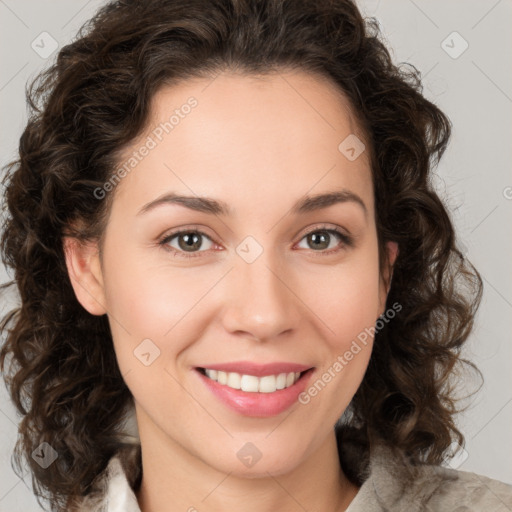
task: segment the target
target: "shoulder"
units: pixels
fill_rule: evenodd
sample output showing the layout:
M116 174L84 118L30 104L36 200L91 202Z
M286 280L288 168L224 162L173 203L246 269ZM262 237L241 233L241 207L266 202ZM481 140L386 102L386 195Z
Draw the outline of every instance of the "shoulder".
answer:
M437 468L437 470L444 469L444 473L453 476L453 478L447 479L443 479L439 487L432 500L432 504L446 504L452 506L454 511L457 507L465 506L464 510L471 511L488 511L499 512L512 511L512 486L497 480L473 473L444 468Z
M346 512L375 511L388 510L410 512L430 511L443 512L512 512L512 486L478 474L456 470L440 466L426 465L410 465L404 456L384 447L377 447L371 455L366 477L360 491Z
M135 493L135 489L141 477L140 454L140 445L135 444L123 448L111 457L105 469L94 481L90 492L73 508L73 512L140 512Z

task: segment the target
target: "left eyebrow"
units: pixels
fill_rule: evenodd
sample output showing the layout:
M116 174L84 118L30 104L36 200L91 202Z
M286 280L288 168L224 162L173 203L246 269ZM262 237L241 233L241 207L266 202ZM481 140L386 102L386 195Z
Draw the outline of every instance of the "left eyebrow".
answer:
M342 203L352 202L360 206L363 210L366 218L367 218L368 212L366 205L359 195L343 188L342 190L334 192L308 196L296 202L291 210L293 214L302 214L313 211L329 207L335 204Z
M159 206L166 204L177 204L192 210L214 215L219 215L228 216L232 214L232 210L227 203L208 197L190 196L186 196L173 193L167 193L144 205L137 214L138 215L145 213ZM298 215L326 208L335 204L351 202L358 204L363 210L366 218L368 214L367 208L363 200L356 194L348 190L343 189L339 191L309 196L299 199L293 206L291 210L292 214Z

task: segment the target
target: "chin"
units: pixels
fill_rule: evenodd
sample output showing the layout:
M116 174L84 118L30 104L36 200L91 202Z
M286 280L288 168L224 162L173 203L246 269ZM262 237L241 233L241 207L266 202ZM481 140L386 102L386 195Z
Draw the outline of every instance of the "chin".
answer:
M211 466L217 470L225 473L229 473L235 477L252 479L259 478L268 478L269 474L276 476L289 473L297 467L300 463L299 459L291 458L297 453L288 453L274 452L270 454L261 453L261 458L251 465L250 461L245 463L240 460L237 455L233 458L229 457L216 458ZM290 446L290 451L293 451Z

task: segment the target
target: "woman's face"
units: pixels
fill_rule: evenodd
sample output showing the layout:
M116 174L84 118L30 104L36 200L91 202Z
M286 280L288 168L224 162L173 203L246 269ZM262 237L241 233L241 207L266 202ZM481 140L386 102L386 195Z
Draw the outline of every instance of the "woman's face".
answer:
M102 258L93 252L72 280L81 304L94 314L108 314L119 367L134 398L141 439L179 449L210 466L226 472L254 475L289 471L320 447L353 397L365 374L373 341L368 331L384 311L387 290L379 274L372 180L367 152L363 150L361 133L351 119L347 104L332 84L304 72L276 74L262 78L224 73L212 80L199 79L164 88L153 98L151 123L147 131L127 148L118 162L121 172L104 238ZM268 376L264 379L228 375L228 384L216 383L197 370L230 364L231 373ZM293 381L269 376L293 372L293 367L264 368L272 363L297 364L302 369L314 368L289 389L272 390ZM241 463L242 449L263 454L253 468ZM236 390L227 385L262 386L263 392ZM249 366L236 371L238 361L263 366L260 373ZM337 201L311 199L324 194L339 194ZM396 255L396 244L389 244L391 259ZM364 332L366 343L352 344Z

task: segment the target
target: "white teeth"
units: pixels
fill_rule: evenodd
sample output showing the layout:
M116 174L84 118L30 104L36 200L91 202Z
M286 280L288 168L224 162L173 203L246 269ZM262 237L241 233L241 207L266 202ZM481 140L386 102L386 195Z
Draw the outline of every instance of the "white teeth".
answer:
M221 384L226 385L227 383L227 374L226 372L218 371L217 376L217 381Z
M242 375L241 378L241 389L242 391L251 392L258 392L259 382L260 379L257 377L249 375Z
M217 379L218 371L216 370L206 370L207 375L212 379L215 380Z
M264 376L259 379L259 386L258 391L264 393L269 393L273 392L277 390L276 383L276 376L272 375L268 376Z
M280 389L284 389L286 385L286 379L287 381L286 374L284 373L282 373L278 375L276 381L276 388L280 390Z
M260 378L252 375L244 375L234 372L227 372L208 369L205 369L205 373L209 378L234 389L240 389L246 392L252 392L271 393L291 386L300 378L300 372L283 373L275 375L264 376Z
M227 385L235 389L240 389L241 387L241 377L238 373L234 373L232 372L227 374Z

